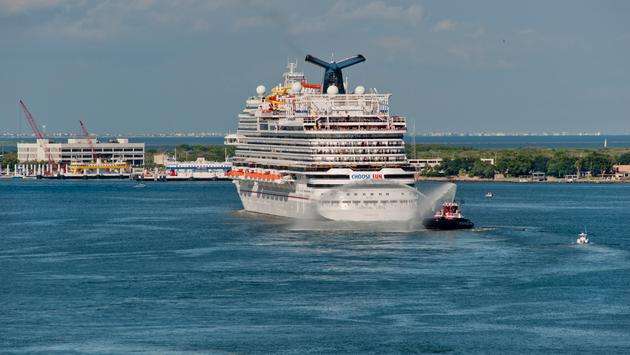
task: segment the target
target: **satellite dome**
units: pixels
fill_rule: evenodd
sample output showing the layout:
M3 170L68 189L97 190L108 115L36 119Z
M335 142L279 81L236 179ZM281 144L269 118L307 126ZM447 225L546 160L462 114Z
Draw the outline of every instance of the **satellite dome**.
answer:
M360 85L356 87L354 91L355 94L361 95L365 93L365 88L362 86Z
M302 88L301 83L299 82L293 82L291 86L291 93L296 94L300 92Z
M265 93L266 89L264 85L258 85L256 89L256 93L260 96L261 96Z
M339 92L337 86L333 85L331 85L326 89L327 94L332 95L334 95L338 93Z

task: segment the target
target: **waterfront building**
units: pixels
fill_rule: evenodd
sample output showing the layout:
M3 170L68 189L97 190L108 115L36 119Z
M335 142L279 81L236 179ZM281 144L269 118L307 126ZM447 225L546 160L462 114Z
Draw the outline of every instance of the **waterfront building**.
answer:
M162 166L167 162L168 158L168 156L164 153L157 153L153 155L153 161L155 165Z
M440 165L443 161L443 159L441 158L422 158L418 159L410 159L408 160L410 165L418 169L433 168Z
M614 178L617 180L625 180L630 179L630 165L613 165Z
M531 179L532 181L537 182L547 181L546 173L542 172L532 172Z
M208 179L217 178L226 178L226 174L232 167L232 162L223 162L207 161L202 156L194 161L176 161L167 159L164 163L165 170L167 171L169 176L176 177L197 179L210 178Z
M82 163L90 163L97 157L103 160L118 162L125 162L132 166L137 166L144 165L145 151L145 143L130 143L128 139L118 138L102 142L95 139L79 138L71 138L65 143L59 143L51 141L48 139L37 139L35 143L17 143L18 159L20 163L39 161L47 161L50 159L54 163L59 164Z

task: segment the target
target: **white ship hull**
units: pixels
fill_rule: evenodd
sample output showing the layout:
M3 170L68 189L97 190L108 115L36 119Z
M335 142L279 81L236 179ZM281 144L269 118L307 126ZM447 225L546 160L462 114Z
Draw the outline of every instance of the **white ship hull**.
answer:
M408 221L417 217L418 206L423 196L415 189L402 184L382 183L371 182L356 183L328 189L323 188L311 189L299 184L283 184L234 180L245 211L301 219L323 219L339 221L376 222Z
M293 186L286 184L281 184L261 182L255 182L239 180L233 180L245 211L293 218L308 219L317 218L313 202L309 194L298 193Z

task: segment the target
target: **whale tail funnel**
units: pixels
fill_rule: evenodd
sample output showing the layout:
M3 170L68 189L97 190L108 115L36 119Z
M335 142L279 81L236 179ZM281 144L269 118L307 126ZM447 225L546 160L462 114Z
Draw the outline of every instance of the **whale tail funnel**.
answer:
M311 55L306 55L305 61L309 62L318 66L324 68L324 75L322 83L322 93L326 93L329 86L334 85L338 88L338 94L346 94L343 79L342 69L365 61L366 59L363 55L359 54L355 56L345 59L339 62L331 61L333 62L327 62Z

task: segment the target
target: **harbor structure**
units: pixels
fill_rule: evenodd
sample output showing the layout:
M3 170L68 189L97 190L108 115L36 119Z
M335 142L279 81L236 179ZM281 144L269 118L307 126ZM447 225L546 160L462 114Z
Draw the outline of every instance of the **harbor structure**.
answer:
M124 162L132 166L139 166L144 165L145 155L145 143L132 143L127 139L121 138L113 139L103 142L89 138L74 138L68 139L66 143L61 143L53 142L45 138L38 138L35 143L17 143L17 153L19 162L22 163L38 161L49 161L50 163L61 164L81 163L85 164L93 162L96 156L105 161L120 162Z
M121 138L108 140L107 142L101 142L91 136L82 120L79 121L84 138L71 138L65 143L54 142L46 138L34 117L22 99L18 102L27 122L31 128L36 139L35 143L17 143L17 155L19 163L48 162L43 165L37 163L38 167L42 166L41 171L35 173L49 177L55 177L68 174L84 177L90 175L101 176L103 172L107 174L116 170L119 174L130 166L139 166L144 165L145 151L145 143L130 143L128 139Z
M202 180L221 180L228 179L227 173L232 167L232 162L222 162L208 161L201 157L193 161L184 161L166 160L164 166L167 174L166 179L170 179L175 180L179 179Z
M195 181L202 181L231 180L228 174L232 167L232 162L228 160L224 161L208 161L203 157L199 157L193 161L177 161L174 157L164 153L158 153L153 156L154 160L155 168L151 169L135 169L131 177L137 180L154 181L182 181L186 180Z

